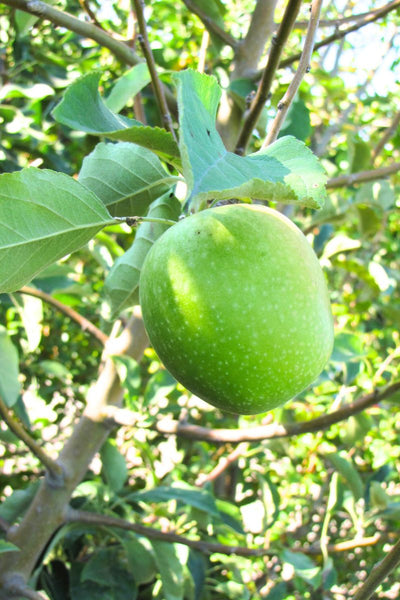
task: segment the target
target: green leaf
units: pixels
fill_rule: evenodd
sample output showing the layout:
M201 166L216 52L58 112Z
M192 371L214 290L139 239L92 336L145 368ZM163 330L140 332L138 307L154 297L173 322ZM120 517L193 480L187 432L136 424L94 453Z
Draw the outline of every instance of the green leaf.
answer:
M0 395L7 406L11 407L16 403L20 395L19 370L19 361L18 352L6 330L3 326L0 326Z
M16 28L17 32L19 36L23 36L27 34L31 29L35 23L39 20L39 17L25 12L21 10L16 10L14 16Z
M108 439L101 448L100 455L102 463L102 472L107 483L114 492L118 492L123 487L128 475L126 462L124 457L120 452L113 440Z
M118 562L118 556L115 549L101 549L95 553L85 565L81 574L81 581L93 581L101 585L109 586L113 586L113 563Z
M6 98L23 97L28 98L32 100L40 100L44 98L55 94L54 89L48 85L43 83L38 83L31 85L24 86L13 84L7 84L3 86L0 90L0 101Z
M335 336L334 348L332 353L331 360L333 362L344 362L346 363L352 360L361 358L364 354L362 341L360 337L354 334L342 332Z
M355 500L359 500L363 496L364 490L364 486L361 477L351 461L338 453L332 452L325 455L335 468L342 476L350 490L351 490Z
M356 134L351 133L348 137L347 147L348 149L349 171L351 173L369 169L371 164L371 144L363 140Z
M70 575L70 591L71 597L75 600L135 600L138 596L138 591L133 576L118 562L119 558L116 549L109 548L105 548L97 551L84 566L81 562L73 562L71 566Z
M156 503L161 502L167 502L171 500L175 500L185 505L194 507L215 517L221 516L216 506L214 497L210 493L203 489L196 488L181 482L170 487L162 486L146 491L135 492L125 497L125 499L134 502Z
M365 412L362 412L358 414L350 416L342 425L340 431L341 438L348 447L352 447L358 442L362 442L369 431L374 427L374 423L370 415Z
M139 365L136 360L129 356L125 355L111 355L111 357L116 366L119 378L123 387L124 387L131 398L139 395L141 383L141 373Z
M53 377L62 381L66 381L71 380L71 373L65 365L58 361L46 359L38 363L48 377Z
M378 516L386 520L398 522L400 519L400 502L390 502L385 510L375 516L375 518Z
M319 587L322 581L321 568L315 565L311 558L306 555L299 552L293 552L285 548L281 554L281 560L289 564L294 568L295 574L312 586L315 589Z
M371 481L370 486L370 504L373 509L384 510L387 508L390 502L390 497L378 481Z
M287 593L287 587L286 582L281 582L276 584L268 594L265 599L266 600L286 600L288 596Z
M339 233L339 234L332 238L326 245L323 252L323 258L330 258L336 254L353 250L357 249L361 247L361 240L353 239L344 234Z
M300 141L292 137L282 138L267 148L245 157L241 157L226 150L215 126L216 113L221 93L220 88L215 78L190 70L175 74L178 81L178 103L180 118L180 147L184 173L188 186L188 204L196 209L204 207L208 201L222 200L234 198L245 200L249 198L261 200L301 204L314 208L320 208L323 204L326 194L324 186L326 179L323 169L311 151Z
M26 511L37 491L40 481L35 481L34 483L30 484L26 488L14 490L11 495L7 496L0 506L0 517L10 524L12 524Z
M206 13L208 18L212 19L217 25L223 29L225 25L224 20L224 15L227 9L224 3L220 0L212 0L210 3L210 0L193 0L194 4L198 6L199 9Z
M283 126L279 134L279 138L289 135L293 136L302 141L306 140L311 133L310 112L302 99L297 97L291 105L288 112Z
M277 486L272 481L267 473L263 474L265 475L257 474L257 478L260 486L261 495L265 513L265 529L271 527L277 519L280 511L280 495Z
M182 562L182 558L179 554L178 545L152 539L151 543L154 549L156 562L161 578L163 590L163 600L183 600L184 596L184 575ZM184 550L187 555L188 552L187 547Z
M206 579L207 565L207 561L203 554L190 548L189 553L188 563L187 564L194 583L194 600L201 600L202 597Z
M218 516L221 522L241 535L245 535L245 532L243 528L242 521L243 521L242 516L240 509L237 505L227 501L217 498L215 500L215 504L218 510Z
M216 592L226 599L233 600L250 600L250 593L244 584L236 581L222 581L217 583L214 588Z
M357 259L351 260L349 256L344 259L334 259L333 262L334 266L345 270L356 275L359 280L366 284L363 291L367 288L373 297L378 296L380 292L380 289L374 278L369 271L367 266L363 264L361 260Z
M93 152L84 158L79 175L79 182L98 196L112 216L136 216L145 214L151 202L169 190L176 177L171 177L162 166L160 161L154 153L135 144L124 142L118 143L101 143L96 146Z
M7 541L3 539L0 539L0 554L2 553L9 552L20 551L20 548L10 542Z
M378 208L362 204L358 204L356 208L357 210L359 221L359 226L360 232L363 237L373 237L380 230L381 230L384 224L383 217L384 219L383 211Z
M139 303L138 291L140 272L147 254L153 244L169 226L159 223L144 222L138 228L133 244L124 255L117 259L106 278L104 286L104 290L110 306L112 319L117 316L126 308ZM167 194L152 202L147 217L153 217L177 220L181 209L180 204L174 196Z
M144 395L144 399L145 405L148 405L150 402L156 404L171 392L176 387L176 381L168 371L164 369L161 369L152 375L147 384Z
M128 539L120 540L126 553L127 561L129 569L138 585L149 583L153 580L156 574L156 568L155 559L152 552L150 542L145 538L132 537Z
M117 113L145 87L151 80L150 74L146 63L144 62L136 65L124 73L115 83L110 93L105 100L106 106L113 112Z
M385 211L392 207L396 200L396 195L393 186L386 180L378 180L373 182L368 182L361 185L357 191L355 197L355 204L370 205Z
M157 127L148 127L137 121L117 114L111 111L101 97L98 90L101 73L96 71L88 73L73 83L67 90L62 100L53 111L53 116L57 121L74 129L97 135L101 135L115 140L132 142L145 147L160 155L164 159L172 163L179 163L179 149L171 134L165 130Z
M113 222L101 201L91 192L72 178L64 174L33 168L29 168L18 172L2 174L0 178L0 293L15 291L30 281L44 268L59 259L83 246L104 226Z

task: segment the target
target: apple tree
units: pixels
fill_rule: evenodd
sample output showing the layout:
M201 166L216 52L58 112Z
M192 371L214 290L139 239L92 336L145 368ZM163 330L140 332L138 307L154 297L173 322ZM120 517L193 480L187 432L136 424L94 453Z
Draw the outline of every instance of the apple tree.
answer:
M398 48L399 0L379 4L288 0L210 0L133 2L0 0L0 120L0 544L0 599L69 600L91 599L174 600L248 599L291 600L395 598L400 594L399 339L399 171Z

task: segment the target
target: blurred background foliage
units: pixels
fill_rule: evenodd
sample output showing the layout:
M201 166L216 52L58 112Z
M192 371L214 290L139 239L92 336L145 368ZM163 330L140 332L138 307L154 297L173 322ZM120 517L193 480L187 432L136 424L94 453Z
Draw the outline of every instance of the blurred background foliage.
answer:
M399 174L330 188L328 204L320 211L298 208L284 209L303 230L316 251L328 280L335 320L336 344L330 363L312 387L272 415L237 417L222 413L190 395L165 371L150 347L138 365L134 360L120 361L121 375L126 385L125 405L135 414L135 426L116 429L74 493L73 508L126 519L202 542L266 549L262 556L243 556L187 546L108 526L72 523L61 528L50 542L33 580L51 599L212 600L263 598L270 600L349 599L395 538L400 526L400 448L399 393L323 431L291 437L237 444L200 441L159 433L155 424L165 417L209 428L247 428L272 422L292 423L312 419L399 377L399 327L400 323L399 266L400 245ZM399 11L317 50L281 132L303 139L321 159L330 179L399 162ZM105 97L129 70L105 48L66 29L0 4L0 172L11 172L30 165L76 175L85 157L99 140L56 123L51 114L68 86L83 74L100 69ZM1 297L0 314L3 336L18 350L21 392L14 408L18 417L51 454L62 447L83 407L88 386L96 377L102 346L73 320L35 297L15 294ZM163 81L173 90L171 73L188 67L198 69L200 60L243 108L257 78L229 79L234 50L214 35L208 36L202 21L181 2L154 0L145 8L151 46ZM101 232L86 248L43 272L33 285L74 309L109 334L102 292L104 279L115 258L131 245L135 232L117 225ZM0 422L0 517L11 523L23 516L43 468L4 424ZM63 0L54 5L88 22L95 16L98 25L138 51L134 15L129 2ZM198 1L194 3L234 37L244 38L254 6L254 1ZM343 2L336 0L324 6L318 41L336 32L338 19L376 8L376 2ZM270 97L251 143L256 150L296 67L295 62L277 72ZM127 101L120 113L161 126L151 86L146 84L140 95ZM288 58L301 49L309 7L305 2L283 55ZM396 569L373 597L393 599L400 597L400 571ZM275 19L278 23L286 3L278 3ZM394 122L392 134L381 147L381 140ZM218 476L214 468L229 460Z

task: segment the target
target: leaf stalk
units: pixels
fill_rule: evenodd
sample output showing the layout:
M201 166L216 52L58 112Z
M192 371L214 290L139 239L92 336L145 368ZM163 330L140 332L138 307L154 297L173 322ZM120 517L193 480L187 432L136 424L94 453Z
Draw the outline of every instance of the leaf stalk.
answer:
M169 226L176 225L177 221L162 218L152 217L133 216L131 217L115 217L115 221L120 222L124 222L130 227L136 227L144 222L156 223Z
M144 9L145 7L144 0L133 0L139 31L140 32L137 37L147 64L149 70L156 99L164 128L171 133L175 141L177 141L176 135L173 127L172 120L164 92L163 87L158 75L153 55L151 49L148 36L146 23L144 15Z

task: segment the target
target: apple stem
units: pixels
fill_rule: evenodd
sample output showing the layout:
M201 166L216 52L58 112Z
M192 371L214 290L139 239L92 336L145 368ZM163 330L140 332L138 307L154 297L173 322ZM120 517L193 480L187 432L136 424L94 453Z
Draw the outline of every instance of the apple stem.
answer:
M177 221L162 218L150 217L134 216L132 217L114 217L114 220L118 222L122 222L126 223L129 227L134 227L138 226L141 222L152 222L161 224L169 226L176 225Z

